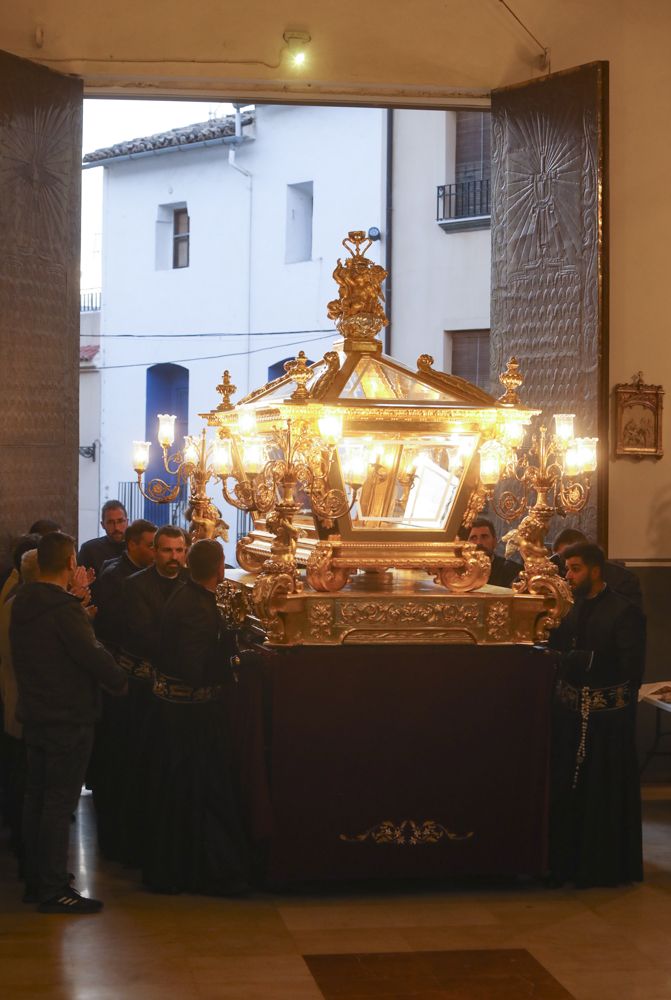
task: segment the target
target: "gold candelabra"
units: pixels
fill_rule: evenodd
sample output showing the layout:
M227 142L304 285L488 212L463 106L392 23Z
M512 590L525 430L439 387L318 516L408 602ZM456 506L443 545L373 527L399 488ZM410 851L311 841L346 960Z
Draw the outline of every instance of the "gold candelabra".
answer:
M557 572L549 561L544 539L552 517L579 513L585 508L590 496L589 474L597 468L597 438L576 437L574 433L575 414L554 415L554 432L549 438L547 426L542 426L534 433L528 450L523 450L525 427L513 421L503 425L499 437L487 440L480 448L480 476L483 505L486 500L498 516L509 523L524 516L518 527L504 536L510 550L519 549L524 558L525 568L514 588L521 590L527 589L533 577L553 575ZM519 402L516 391L522 383L519 366L513 357L500 379L507 390L499 401L514 407ZM511 479L518 489L505 489L497 496L494 491L497 484Z
M222 464L226 456L219 440L212 443L207 441L205 428L200 435L185 436L183 449L170 455L170 449L174 442L175 415L159 414L158 441L162 449L164 469L168 475L175 477L175 482L171 484L159 478L154 478L143 486L143 477L149 464L150 441L133 441L133 464L142 497L159 504L171 503L177 499L185 485L189 485L189 503L186 513L187 520L190 524L189 535L193 542L199 539L221 537L228 541L228 526L206 492L208 481L219 478L224 468Z

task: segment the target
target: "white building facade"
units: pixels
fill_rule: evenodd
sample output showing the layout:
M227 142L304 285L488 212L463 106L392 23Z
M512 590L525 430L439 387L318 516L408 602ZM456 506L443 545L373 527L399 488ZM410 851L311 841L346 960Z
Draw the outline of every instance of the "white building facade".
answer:
M91 535L91 510L98 502L132 493L131 441L151 439L155 475L158 471L155 416L158 411L177 412L179 433L198 433L204 424L198 415L218 404L216 387L225 368L238 388L234 401L277 374L283 362L302 349L314 361L330 348L337 334L326 315L327 302L337 294L332 272L348 229L380 230L368 254L392 271L390 352L410 365L425 350L434 355L437 368L451 366L450 331L489 328L489 232L445 233L436 222L436 192L454 173L453 112L389 112L378 109L263 106L222 119L127 143L85 156L85 167L104 166L101 344L94 361L100 371L99 490L96 498L81 494L80 536ZM223 513L232 530L227 556L233 562L236 516L228 507ZM134 504L134 516L151 516L152 508ZM214 502L223 507L221 491L212 489Z

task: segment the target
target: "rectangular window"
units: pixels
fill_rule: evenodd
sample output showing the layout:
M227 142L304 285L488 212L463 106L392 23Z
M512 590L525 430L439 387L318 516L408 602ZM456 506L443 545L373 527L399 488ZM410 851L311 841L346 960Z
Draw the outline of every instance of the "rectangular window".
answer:
M490 330L470 330L468 331L454 331L450 333L452 348L452 354L451 373L461 377L485 390L490 392Z
M188 213L188 209L185 207L174 210L173 217L173 268L184 268L189 266L189 232L190 222Z
M287 185L287 210L285 263L293 263L312 260L313 202L313 181Z

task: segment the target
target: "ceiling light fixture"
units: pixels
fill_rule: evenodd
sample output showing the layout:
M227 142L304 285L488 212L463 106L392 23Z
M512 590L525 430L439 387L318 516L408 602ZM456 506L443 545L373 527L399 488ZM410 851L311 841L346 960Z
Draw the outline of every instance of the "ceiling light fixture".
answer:
M285 43L294 67L300 67L304 65L306 61L306 50L311 40L310 34L304 31L286 30L283 35Z

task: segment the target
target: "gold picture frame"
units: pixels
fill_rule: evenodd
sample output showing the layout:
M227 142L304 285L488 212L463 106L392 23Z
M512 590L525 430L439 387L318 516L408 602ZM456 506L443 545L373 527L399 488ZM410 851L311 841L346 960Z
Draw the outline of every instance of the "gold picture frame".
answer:
M615 385L615 456L639 458L652 457L656 459L663 457L662 436L662 412L664 389L659 385L644 384L643 374L640 370L632 379L630 383L623 383Z

